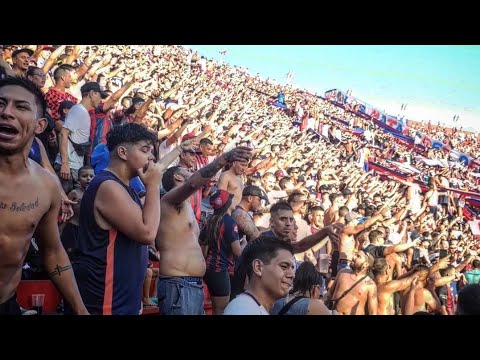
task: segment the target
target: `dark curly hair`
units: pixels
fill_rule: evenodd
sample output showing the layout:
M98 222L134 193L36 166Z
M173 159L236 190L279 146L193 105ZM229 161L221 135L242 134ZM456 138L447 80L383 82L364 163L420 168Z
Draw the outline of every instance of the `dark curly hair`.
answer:
M133 144L137 143L141 141L146 141L152 145L156 142L157 138L156 134L144 126L136 123L128 123L121 126L115 127L108 132L107 137L107 147L110 152L113 152L119 145L126 144Z
M9 76L4 79L0 80L0 88L6 86L19 86L23 88L34 95L36 103L38 107L37 118L44 118L47 105L44 95L41 89L36 84L29 80L21 76Z

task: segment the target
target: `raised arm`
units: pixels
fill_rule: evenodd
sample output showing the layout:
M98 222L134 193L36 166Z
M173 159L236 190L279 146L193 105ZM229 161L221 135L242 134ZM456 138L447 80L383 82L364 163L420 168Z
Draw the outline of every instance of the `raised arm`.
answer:
M328 242L329 238L332 239L338 238L342 225L332 224L320 230L314 234L308 236L299 241L291 243L294 249L294 253L301 253L306 251L315 245L323 241L326 243L316 248L320 248Z
M182 203L200 188L204 185L221 169L227 164L236 161L246 162L250 160L251 156L251 149L244 147L238 147L215 159L212 163L204 167L195 173L181 186L173 189L163 196L162 200L171 204L177 205Z

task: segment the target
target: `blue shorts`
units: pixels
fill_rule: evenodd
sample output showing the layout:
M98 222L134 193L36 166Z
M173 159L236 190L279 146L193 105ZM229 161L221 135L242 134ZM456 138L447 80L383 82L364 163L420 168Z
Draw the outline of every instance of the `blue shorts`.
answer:
M205 314L203 306L204 302L204 295L202 283L202 278L186 277L179 277L159 276L158 281L158 295L157 293L160 314L165 315L203 315Z

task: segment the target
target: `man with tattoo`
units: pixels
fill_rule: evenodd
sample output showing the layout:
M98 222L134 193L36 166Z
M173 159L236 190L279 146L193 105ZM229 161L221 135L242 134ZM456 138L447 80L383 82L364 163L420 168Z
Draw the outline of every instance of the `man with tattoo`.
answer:
M202 280L206 270L205 260L198 240L200 231L190 204L190 196L204 185L221 169L226 165L235 161L242 162L247 162L252 158L251 148L238 147L222 155L193 174L189 173L186 169L178 166L169 168L163 176L162 182L163 188L168 192L161 198L161 209L162 215L156 239L157 247L161 255L158 284L158 300L161 314L182 315L203 315L203 304L204 298Z
M97 175L90 183L83 197L80 212L79 253L74 264L74 270L81 294L87 308L91 313L107 315L138 315L141 309L142 289L146 273L148 256L148 245L153 245L160 220L160 185L162 174L171 162L184 150L178 147L161 159L159 163L154 163L153 146L157 136L141 124L129 123L113 129L107 135L107 147L110 152L110 161L108 167ZM135 176L140 177L146 189L145 200L143 207L136 192L128 185Z
M261 232L255 224L251 214L250 213L256 211L261 208L261 200L269 201L266 195L258 186L251 185L244 188L242 194L242 199L232 213L232 217L238 225L239 234L241 241L245 241L249 242L254 240L260 236ZM243 292L243 279L240 278L237 271L238 263L236 263L234 276L230 279L232 280L230 296L232 300L239 293Z
M75 314L88 314L79 293L67 254L60 240L57 221L61 205L60 184L57 178L28 158L28 154L36 134L40 134L47 127L47 121L44 116L47 107L41 90L31 81L18 77L10 77L0 81L0 185L0 266L0 314L21 314L20 308L16 300L16 289L21 279L23 262L34 234L43 257L44 266L52 281L72 307Z
M261 206L261 200L267 201L266 194L257 186L252 185L244 187L242 194L242 198L240 202L232 213L232 216L238 226L240 237L246 236L246 241L250 242L258 237L262 234L255 224L250 213L257 211Z

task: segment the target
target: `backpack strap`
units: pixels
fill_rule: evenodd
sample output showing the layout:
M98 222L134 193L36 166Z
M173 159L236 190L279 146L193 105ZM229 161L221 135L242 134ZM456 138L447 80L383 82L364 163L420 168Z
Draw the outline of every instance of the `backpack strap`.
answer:
M332 309L330 310L335 310L336 308L336 306L340 300L344 297L354 288L368 276L369 275L365 275L365 276L361 278L357 281L348 289L342 293L342 295L338 298L334 300L333 299L331 300L332 304Z
M277 315L285 315L294 304L300 300L307 297L303 296L298 296L296 297L282 307L282 308Z

